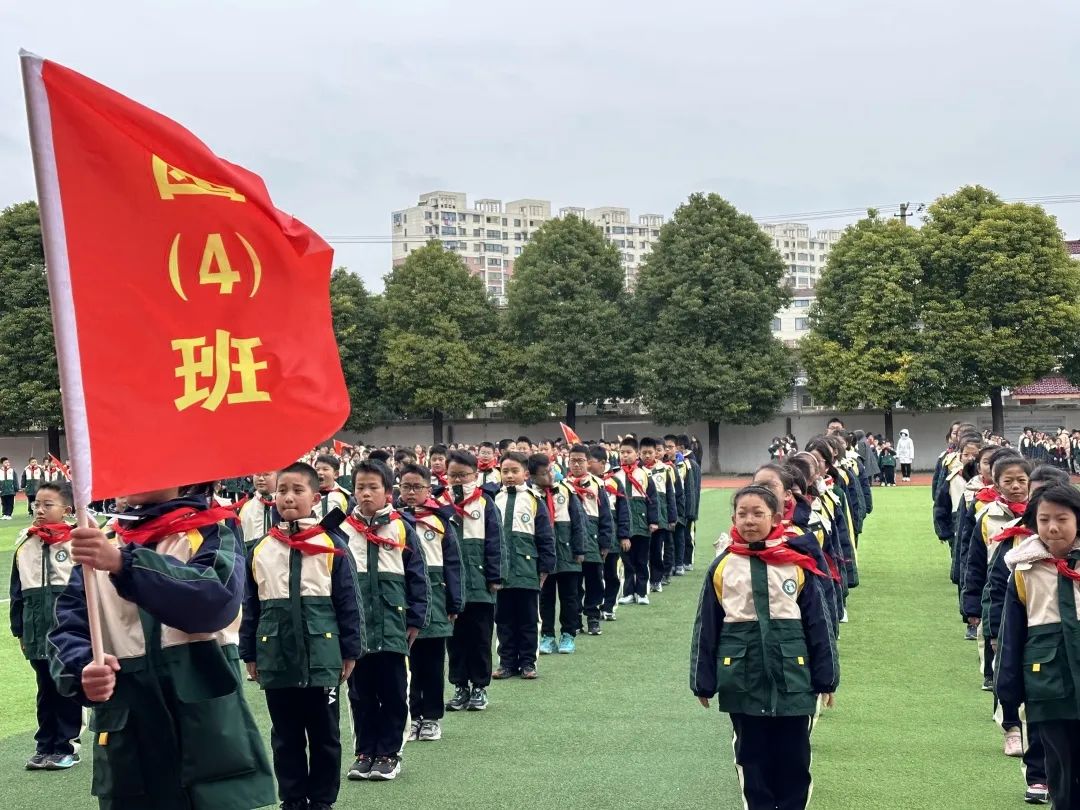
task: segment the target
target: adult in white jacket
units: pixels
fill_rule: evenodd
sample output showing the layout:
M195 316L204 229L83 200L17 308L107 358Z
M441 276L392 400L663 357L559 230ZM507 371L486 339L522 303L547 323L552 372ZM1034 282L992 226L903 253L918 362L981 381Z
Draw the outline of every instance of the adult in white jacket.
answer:
M907 429L901 429L896 449L897 457L897 462L901 465L902 479L905 483L910 481L912 465L914 461L914 444Z

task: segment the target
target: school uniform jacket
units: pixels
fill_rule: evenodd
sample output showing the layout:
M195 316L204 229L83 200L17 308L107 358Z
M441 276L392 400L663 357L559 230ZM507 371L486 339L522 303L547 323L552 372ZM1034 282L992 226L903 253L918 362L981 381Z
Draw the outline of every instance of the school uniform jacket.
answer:
M689 471L686 478L689 484L684 483L687 500L687 522L692 523L698 521L702 484L702 475L700 465L692 451L688 451L683 457L684 462L689 464Z
M293 687L335 687L339 684L343 658L357 660L365 650L364 610L359 595L353 563L346 550L345 540L335 533L325 531L307 540L309 544L325 547L326 553L306 553L269 534L255 544L247 561L248 577L240 636L240 655L245 662L255 662L262 689ZM313 528L319 521L314 516L292 524L284 523L275 528L288 535Z
M367 648L371 653L386 652L408 655L407 628L423 629L428 623L431 594L426 567L417 536L410 521L388 505L370 518L363 516L357 508L340 527L346 538L356 569L366 625ZM365 530L374 529L375 543L368 539Z
M556 567L556 553L553 527L545 504L527 484L512 487L504 485L495 496L495 503L502 520L502 533L505 540L507 559L504 587L539 590L539 573L553 573Z
M677 478L672 468L661 461L656 461L651 467L640 465L649 475L656 491L657 515L659 528L667 531L669 524L676 523L678 514L678 500L676 488Z
M993 564L1000 540L999 535L1005 528L1015 523L1019 515L1015 515L1001 502L988 503L978 519L969 541L963 575L963 613L966 618L981 618L983 614L983 593L987 580L989 568Z
M506 556L499 512L491 496L474 485L468 487L457 486L448 488L436 498L437 502L455 511L451 523L460 542L466 603L495 603L495 597L488 586L502 583L505 575Z
M942 480L946 472L951 466L956 453L950 446L939 455L935 465L935 470L932 478L931 491L931 496L932 500L936 505L937 499L937 495L941 485Z
M70 540L49 545L25 529L19 534L14 551L9 596L10 625L13 636L20 639L24 654L28 660L47 660L47 634L52 629L56 599L65 589L70 579L73 565Z
M629 540L631 536L632 524L629 502L620 481L613 477L608 476L602 479L614 521L614 541L612 547L612 551L620 551L620 540Z
M995 691L1000 701L1025 705L1028 721L1080 720L1080 583L1059 572L1044 544L1036 535L1024 541L1006 555L1006 562L1012 571L1006 595L995 666ZM1080 568L1080 544L1069 553L1067 564L1074 571Z
M651 537L649 525L659 525L658 495L652 476L638 463L628 470L620 466L607 475L618 482L626 496L631 516L631 537Z
M419 638L447 638L453 635L453 625L448 616L460 614L465 607L465 596L460 546L451 521L453 510L430 501L413 510L403 509L407 519L411 516L425 561L431 597L429 604L429 621L419 634Z
M37 492L40 485L44 480L45 469L39 465L28 466L23 469L22 480L22 487L26 494L27 499L32 502Z
M331 511L335 508L339 509L345 515L349 515L353 510L355 503L351 495L336 484L332 488L326 491L320 490L321 497L320 501L315 507L315 514L320 519L326 518Z
M8 496L17 494L19 487L19 480L18 475L14 468L8 469L4 469L0 468L0 496Z
M245 550L249 551L254 544L266 536L269 532L280 520L273 497L265 498L257 493L256 496L244 503L238 512L238 517Z
M579 479L569 477L564 481L576 494L580 501L585 521L584 562L597 564L603 561L603 552L609 552L618 547L615 538L613 513L604 481L596 476L588 473Z
M845 583L850 590L857 587L859 583L855 543L855 531L846 487L844 471L840 469L835 469L836 476L831 486L833 509L831 516L836 533L846 573Z
M489 494L493 495L497 492L501 485L501 471L496 467L489 470L484 470L478 471L477 478L477 484Z
M826 603L827 580L792 564L770 565L756 557L739 556L725 549L710 566L701 594L692 637L690 669L690 688L697 697L716 697L721 712L748 714L752 716L789 716L814 715L817 694L834 692L839 682L839 663Z
M938 482L934 506L934 518L935 530L940 540L945 541L953 541L955 537L955 527L953 517L962 498L966 484L963 474L963 467L957 454L953 453L949 455L949 463L947 468L943 467L941 476Z
M1022 526L1022 517L1008 523L1006 531L1010 536L999 539L997 550L987 576L987 583L984 589L982 625L983 636L994 639L999 637L1010 572L1006 559L1008 554L1031 536L1031 532Z
M585 555L587 531L585 515L580 499L574 491L566 482L562 481L554 485L549 493L537 492L537 496L545 502L545 506L554 506L548 512L553 528L556 556L555 574L571 572L580 573L582 569L576 558Z

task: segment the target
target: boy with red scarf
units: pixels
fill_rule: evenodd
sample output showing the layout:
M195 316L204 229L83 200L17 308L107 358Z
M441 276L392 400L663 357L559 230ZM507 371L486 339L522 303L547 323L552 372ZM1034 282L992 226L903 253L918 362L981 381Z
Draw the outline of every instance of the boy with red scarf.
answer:
M606 555L602 553L603 567L602 593L599 616L605 621L616 621L615 609L621 585L618 567L621 552L630 551L631 519L629 504L620 484L609 470L610 461L608 451L604 446L593 445L588 452L588 469L590 474L602 482L613 521L613 541ZM590 634L599 634L598 625L595 633L590 628ZM588 584L586 583L586 601L588 601Z
M356 567L366 626L367 654L359 660L348 687L356 742L356 759L347 776L351 780L389 781L400 773L400 755L408 719L408 669L406 659L417 636L427 624L431 597L423 554L413 527L392 505L393 475L385 464L368 460L359 463L354 470L354 494L357 505L341 527Z
M61 692L94 709L92 717L94 775L92 791L106 810L155 810L182 807L192 810L248 810L274 801L273 778L259 732L244 697L237 645L245 577L241 544L225 521L236 516L232 509L208 508L202 485L129 494L126 519L116 521L114 537L96 528L75 528L71 534L71 557L75 563L68 586L56 601L56 626L48 636L51 672ZM93 662L83 578L94 577L104 655L103 664Z
M733 746L746 808L806 807L812 787L810 768L810 733L819 695L828 707L840 679L837 652L826 607L827 576L812 558L787 545L780 504L772 491L754 484L737 492L733 500L731 542L710 566L703 588L692 635L690 686L704 708L715 695L720 710L729 714L734 733Z
M313 466L318 478L320 498L316 502L316 511L319 519L325 518L335 509L340 510L344 516L351 512L354 505L351 493L340 486L337 481L340 468L340 461L333 455L326 454L318 456Z
M26 763L26 770L62 770L79 763L78 740L81 724L82 708L77 702L59 692L49 673L46 638L52 627L55 601L70 580L72 565L70 539L71 527L65 522L72 514L72 495L70 486L50 483L39 486L30 507L34 518L32 525L21 532L15 546L10 587L10 627L37 678L37 716L36 751Z
M498 455L494 444L485 440L479 445L477 458L478 464L478 485L488 493L494 495L501 485L501 475L498 466Z
M429 454L429 466L431 473L431 483L433 494L437 497L448 487L447 468L448 448L440 443L431 447Z
M27 501L28 513L32 518L34 513L33 507L33 503L37 490L44 481L45 473L44 468L38 465L36 457L30 457L22 475L22 485Z
M620 458L621 466L612 472L611 476L621 487L629 502L631 517L631 535L629 544L623 546L622 558L624 571L623 596L617 603L648 605L649 565L652 534L659 529L659 521L657 492L652 477L639 464L637 439L628 436L622 439L620 446Z
M272 527L280 520L274 508L277 479L277 471L256 473L253 477L255 492L254 497L244 502L239 511L238 518L245 548L248 552L253 545L267 535Z
M564 482L573 490L580 500L585 520L585 544L579 588L581 595L581 609L585 616L588 635L600 635L601 606L604 598L604 562L609 555L614 555L618 548L615 536L615 526L612 508L604 480L589 469L589 449L582 445L575 444L570 447L568 455L568 475ZM600 476L605 472L604 466L600 466ZM600 448L602 462L604 451Z

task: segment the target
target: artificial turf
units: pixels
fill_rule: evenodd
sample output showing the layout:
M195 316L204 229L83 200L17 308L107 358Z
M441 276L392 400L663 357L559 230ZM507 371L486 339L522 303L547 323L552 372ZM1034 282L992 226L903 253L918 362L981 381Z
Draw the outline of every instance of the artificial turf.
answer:
M714 710L703 710L688 690L689 635L704 568L712 555L711 541L727 524L729 491L707 490L704 494L697 570L655 597L650 607L625 606L600 638L580 637L576 655L542 657L539 681L496 682L490 690L491 707L487 712L448 715L440 743L408 743L402 776L392 784L343 783L338 810L352 810L377 804L455 808L473 806L548 808L734 808L742 806L731 756L729 724ZM826 713L814 734L814 809L843 810L850 808L1009 808L1022 806L1023 785L1018 762L1001 755L1001 733L992 721L989 695L981 691L974 643L965 642L947 572L948 551L932 536L929 491L923 486L874 491L877 505L862 540L859 561L862 584L849 598L850 622L843 626L841 641L842 682L834 709ZM24 772L22 764L33 749L33 676L11 637L0 639L0 806L6 810L97 807L89 792L89 762L67 773ZM22 521L0 524L0 570L10 571L11 550ZM248 697L262 726L268 728L264 700L250 684ZM350 737L343 717L343 740Z

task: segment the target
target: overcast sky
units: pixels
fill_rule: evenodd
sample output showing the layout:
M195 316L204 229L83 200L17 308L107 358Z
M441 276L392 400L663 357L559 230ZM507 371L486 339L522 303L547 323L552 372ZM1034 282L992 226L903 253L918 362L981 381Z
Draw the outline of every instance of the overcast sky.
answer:
M179 121L221 155L262 175L276 203L326 236L389 236L390 210L410 206L428 189L460 190L476 197L551 199L555 207L617 205L668 215L691 191L715 191L756 217L931 200L966 183L982 182L1009 199L1080 192L1080 2L1032 0L868 2L864 0L731 0L518 3L498 2L214 0L71 2L0 0L0 52L9 67L0 73L0 207L35 196L16 50L21 46L71 67ZM336 262L352 268L377 290L390 263L390 245L338 244ZM1080 237L1080 204L1050 207L1069 236ZM850 218L814 221L815 226L843 226Z

